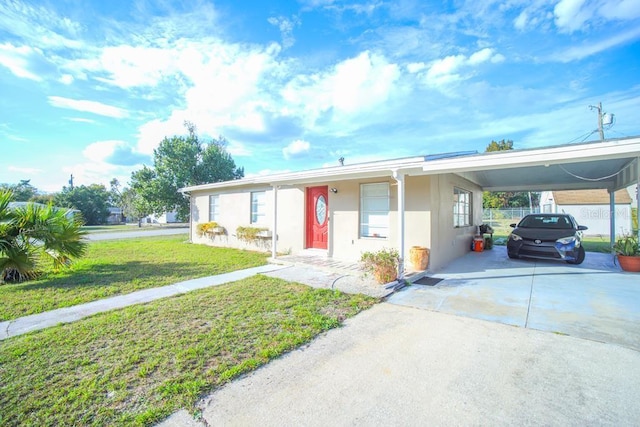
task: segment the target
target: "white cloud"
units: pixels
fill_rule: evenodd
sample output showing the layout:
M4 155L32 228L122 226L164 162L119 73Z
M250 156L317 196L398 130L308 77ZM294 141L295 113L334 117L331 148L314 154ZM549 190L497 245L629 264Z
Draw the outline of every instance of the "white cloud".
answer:
M77 100L56 96L49 96L48 98L49 102L52 106L86 112L109 117L118 118L128 117L128 113L126 110L94 101L82 100Z
M640 27L637 27L626 32L592 42L587 43L580 46L573 46L561 52L556 54L551 57L552 60L566 63L576 60L580 60L617 46L624 44L636 39L640 38Z
M555 21L557 27L568 32L572 32L582 27L586 21L593 17L596 11L594 3L583 0L561 0L554 8Z
M414 74L423 70L428 66L423 62L419 62L415 63L410 63L407 65L407 69L410 73Z
M74 78L72 75L68 74L64 74L60 77L59 81L64 84L67 85L69 85L73 83L75 79Z
M298 17L294 16L290 19L282 16L278 17L272 17L268 18L268 22L276 27L280 30L282 39L282 46L286 49L294 45L295 39L293 35L293 31L295 27L300 25L300 21Z
M108 157L112 155L117 147L126 145L124 141L111 140L109 141L101 141L93 143L87 146L83 151L83 155L88 159L95 162L104 162Z
M11 172L23 173L27 174L31 174L33 175L42 173L43 171L42 169L27 167L9 166L8 169Z
M609 1L605 1L599 9L599 13L606 19L631 20L640 17L640 2L636 0L611 0Z
M462 74L465 70L471 69L486 62L498 63L505 60L504 55L494 53L494 50L490 48L485 48L471 54L468 58L464 55L453 55L434 61L429 68L426 74L426 79L427 83L433 86L442 86L452 82L470 77L472 70L466 75Z
M640 17L640 3L636 0L561 0L554 8L555 25L562 31L570 33L588 28L591 21L607 21L618 20L623 21L632 20Z
M250 150L243 144L239 142L230 142L226 148L227 152L234 157L245 157L250 156L254 153Z
M311 148L311 144L309 142L302 140L295 140L285 147L282 151L284 158L287 159L303 156L309 152Z
M42 81L42 78L29 70L29 58L36 54L40 54L39 51L28 46L23 46L17 47L9 43L0 44L0 65L1 65L7 68L17 77L38 81Z
M137 151L144 154L151 155L155 149L165 137L170 137L174 135L185 135L187 131L184 125L186 119L197 125L201 124L197 117L187 117L184 111L175 111L167 121L157 119L149 121L139 127L137 146Z
M335 122L348 121L349 117L378 109L392 96L400 75L399 67L386 61L385 57L365 51L357 56L338 63L330 71L308 75L298 75L289 82L282 91L282 95L287 105L287 111L301 116L308 127L313 128L326 112L333 112ZM350 126L356 125L352 122Z
M156 86L165 77L175 73L178 65L178 54L175 50L148 47L124 45L104 48L98 61L89 64L97 71L104 71L110 74L110 78L100 78L99 80L124 88L147 86Z
M71 121L85 123L95 123L95 120L88 119L84 118L73 117L69 118L67 118Z

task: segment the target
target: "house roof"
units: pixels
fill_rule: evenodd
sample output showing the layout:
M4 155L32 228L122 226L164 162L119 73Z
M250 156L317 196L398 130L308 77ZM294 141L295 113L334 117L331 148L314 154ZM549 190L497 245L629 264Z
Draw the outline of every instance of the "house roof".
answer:
M609 205L610 200L609 193L603 189L593 189L595 190L559 191L552 191L554 201L558 205ZM615 204L631 204L632 200L627 191L624 189L615 192Z
M598 188L612 190L618 190L636 182L640 173L640 137L630 137L594 142L560 145L549 147L482 153L470 152L437 154L380 161L252 177L237 180L186 187L180 190L185 193L189 192L263 185L306 184L387 176L391 177L396 173L410 175L434 175L448 173L456 174L489 191L528 191L584 189Z

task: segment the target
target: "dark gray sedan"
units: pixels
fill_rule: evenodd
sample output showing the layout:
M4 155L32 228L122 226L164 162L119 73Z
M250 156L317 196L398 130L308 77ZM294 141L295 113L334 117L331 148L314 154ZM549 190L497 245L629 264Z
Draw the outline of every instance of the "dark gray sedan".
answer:
M526 216L517 224L510 224L514 229L509 236L507 244L507 251L509 258L527 257L563 260L571 264L581 264L585 257L585 251L582 245L583 232L588 227L578 225L574 217L568 214L531 214Z

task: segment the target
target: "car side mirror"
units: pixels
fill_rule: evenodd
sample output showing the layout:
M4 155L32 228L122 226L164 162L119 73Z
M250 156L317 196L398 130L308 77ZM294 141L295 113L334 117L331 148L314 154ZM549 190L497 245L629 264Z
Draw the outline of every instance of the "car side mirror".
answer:
M510 224L511 229L512 228L514 228L518 225L514 223Z
M588 228L588 227L583 225L579 225L577 229L577 230L582 231L587 230Z

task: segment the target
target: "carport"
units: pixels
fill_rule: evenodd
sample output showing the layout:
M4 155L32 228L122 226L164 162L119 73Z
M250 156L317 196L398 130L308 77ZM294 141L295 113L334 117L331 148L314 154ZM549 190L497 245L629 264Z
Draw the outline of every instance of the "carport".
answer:
M443 280L433 286L414 285L390 297L390 303L426 309L611 343L640 350L640 290L637 273L623 273L608 254L589 253L583 265L576 266L554 261L525 259L509 260L504 247L497 247L489 251L469 253L455 260L431 277ZM606 189L610 196L610 213L615 212L614 192L634 184L640 184L640 137L633 137L536 149L516 150L440 158L425 162L423 168L426 174L455 173L475 183L487 191L520 191ZM610 214L611 244L615 239L615 216ZM635 206L639 208L637 196Z
M610 233L612 246L615 238L615 207L614 192L634 184L640 184L640 136L594 142L562 145L544 148L501 151L455 157L447 157L425 162L423 168L425 174L453 173L461 176L479 185L486 191L532 191L555 190L606 189L610 197ZM636 196L635 206L640 208L640 202Z

